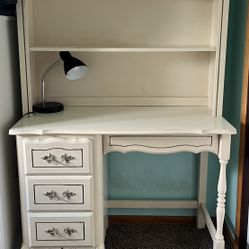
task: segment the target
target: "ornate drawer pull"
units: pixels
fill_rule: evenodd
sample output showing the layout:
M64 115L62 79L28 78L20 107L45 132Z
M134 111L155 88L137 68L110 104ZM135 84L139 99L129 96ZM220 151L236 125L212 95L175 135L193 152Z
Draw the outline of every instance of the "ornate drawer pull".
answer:
M53 237L57 235L59 235L58 232L59 231L55 228L51 228L53 229L47 229L45 232L49 234Z
M72 196L76 196L76 193L72 192L71 192L68 190L64 191L63 194L64 198L68 198L66 199L70 200Z
M59 164L65 165L66 162L66 165L70 163L70 161L75 160L76 158L72 156L66 154L62 155L61 156L61 161L58 160L56 156L50 153L48 154L50 155L44 156L40 159L47 161L48 164L58 165Z
M68 235L69 236L73 235L72 234L77 232L78 231L74 229L70 229L69 227L64 229L64 233Z
M70 161L75 159L75 157L65 154L63 155L61 155L61 159L63 163L64 160L67 164L71 162Z
M51 192L47 192L43 194L46 196L51 200L56 199L57 200L61 199L60 198L57 193L56 191L52 190Z
M55 237L56 236L68 239L66 236L67 236L71 237L73 233L75 233L78 231L76 230L68 227L64 229L64 233L62 234L60 234L59 230L55 228L51 228L46 230L45 232L51 235L51 237Z
M76 193L72 192L71 192L68 190L67 190L62 193L63 197L60 197L56 191L53 190L49 192L45 192L44 195L45 196L46 196L51 200L65 200L63 199L67 198L67 200L71 200L71 197L76 196Z

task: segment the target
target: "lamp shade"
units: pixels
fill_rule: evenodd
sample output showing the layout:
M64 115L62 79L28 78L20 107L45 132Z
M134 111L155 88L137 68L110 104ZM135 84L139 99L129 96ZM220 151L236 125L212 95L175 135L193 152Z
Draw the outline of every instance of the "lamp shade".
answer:
M66 77L70 80L75 80L79 79L83 77L87 74L88 70L88 68L86 64L77 58L73 57L69 52L65 51L64 52L60 52L60 58L63 60L64 64L64 70Z

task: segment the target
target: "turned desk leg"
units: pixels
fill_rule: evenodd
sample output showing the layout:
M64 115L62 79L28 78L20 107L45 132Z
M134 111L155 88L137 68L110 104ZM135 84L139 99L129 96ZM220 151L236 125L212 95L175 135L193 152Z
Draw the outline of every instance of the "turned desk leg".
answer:
M223 233L223 227L225 216L225 212L226 192L227 188L226 177L226 169L228 161L230 157L230 150L231 136L229 135L222 135L220 138L219 149L219 153L220 171L218 183L218 194L217 203L216 216L217 222L215 239L214 240L213 249L224 249L225 245Z

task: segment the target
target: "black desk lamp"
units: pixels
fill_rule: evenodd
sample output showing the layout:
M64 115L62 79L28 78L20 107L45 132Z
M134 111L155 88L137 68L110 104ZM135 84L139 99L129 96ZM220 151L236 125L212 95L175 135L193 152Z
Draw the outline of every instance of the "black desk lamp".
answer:
M88 69L87 65L80 60L74 57L68 52L64 51L66 52L61 52L59 53L60 57L60 59L50 66L45 72L42 77L42 103L34 104L33 106L33 110L34 112L43 113L54 113L62 111L64 108L63 104L58 102L45 102L45 80L49 72L55 68L58 65L63 62L64 62L64 71L67 78L67 79L72 80L76 80L86 75Z

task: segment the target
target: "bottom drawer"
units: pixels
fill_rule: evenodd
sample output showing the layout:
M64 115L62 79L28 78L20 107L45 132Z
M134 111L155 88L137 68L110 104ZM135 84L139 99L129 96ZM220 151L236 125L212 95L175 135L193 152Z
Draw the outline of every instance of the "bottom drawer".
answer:
M30 229L31 239L31 246L48 246L46 247L57 246L63 247L70 246L93 246L93 214L91 213L53 213L39 213L37 214L29 214Z
M33 247L30 249L96 249L96 247L84 247L86 246L82 247L66 247L62 246L64 247Z
M87 247L89 246L85 247L86 246L82 247L66 247L62 246L64 247L33 247L29 249L96 249L96 247Z
M30 249L95 249L95 247L89 247L87 246L88 247L83 246L85 247L80 246L82 247L74 247L76 246L70 247L66 247L62 246L64 247L33 247Z

